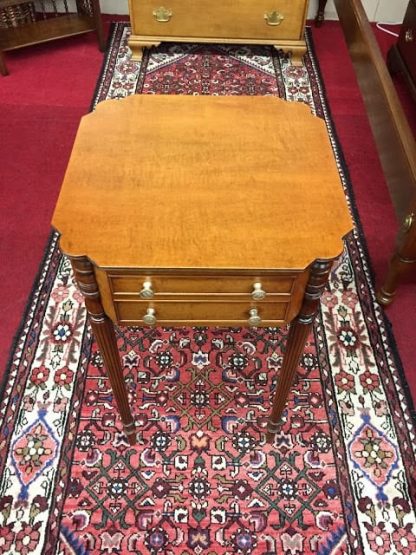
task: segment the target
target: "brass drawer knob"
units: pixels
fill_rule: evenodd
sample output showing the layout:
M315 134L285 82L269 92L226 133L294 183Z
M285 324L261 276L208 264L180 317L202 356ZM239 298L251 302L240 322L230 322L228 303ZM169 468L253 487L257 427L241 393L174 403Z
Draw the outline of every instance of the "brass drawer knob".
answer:
M405 42L413 42L414 38L413 30L412 29L408 29L405 33Z
M150 299L154 297L154 292L152 288L152 284L151 281L146 281L143 283L143 287L141 290L139 294L140 297L144 299Z
M144 314L143 321L145 325L153 326L157 323L157 319L155 313L155 309L151 308L148 308L145 315Z
M411 213L407 215L403 223L403 229L405 233L409 232L415 220L415 214L413 213Z
M155 20L159 22L169 22L173 14L172 10L167 9L164 7L160 7L152 11Z
M257 282L253 284L253 288L252 295L253 300L262 300L266 297L266 293L267 292L262 289L262 284L259 282Z
M259 326L262 322L262 320L258 313L258 310L256 309L250 309L249 313L250 315L248 319L248 322L249 326L253 327L254 326Z
M271 12L266 12L264 15L264 20L265 18L267 24L271 26L277 26L281 24L284 19L284 16L280 13L275 10Z

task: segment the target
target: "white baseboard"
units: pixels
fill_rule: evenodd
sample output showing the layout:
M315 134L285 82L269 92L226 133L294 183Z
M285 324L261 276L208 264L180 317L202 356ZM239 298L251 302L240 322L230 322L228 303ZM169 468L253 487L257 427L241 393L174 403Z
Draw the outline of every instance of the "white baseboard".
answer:
M364 8L365 8L370 21L374 21L386 23L401 23L408 4L408 0L376 0L362 0ZM128 0L100 0L101 9L102 13L109 14L115 14L126 15L129 13L128 6ZM333 0L329 0L325 12L325 18L328 20L337 20L338 18L335 6ZM308 15L308 19L313 19L316 15L318 0L310 0Z

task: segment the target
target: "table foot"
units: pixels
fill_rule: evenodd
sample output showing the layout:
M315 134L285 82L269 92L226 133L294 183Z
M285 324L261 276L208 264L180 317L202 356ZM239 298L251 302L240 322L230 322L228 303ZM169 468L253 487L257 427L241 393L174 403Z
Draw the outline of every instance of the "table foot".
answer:
M126 434L129 445L133 446L137 444L137 432L136 427L134 422L132 422L128 424L123 424L124 433Z

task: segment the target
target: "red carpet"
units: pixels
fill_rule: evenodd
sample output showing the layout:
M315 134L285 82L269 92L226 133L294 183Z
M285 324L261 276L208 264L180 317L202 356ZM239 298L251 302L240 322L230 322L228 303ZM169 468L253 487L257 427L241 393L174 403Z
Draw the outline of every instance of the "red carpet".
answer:
M373 290L359 231L355 230L346 237L344 252L332 269L330 279L300 363L280 430L272 444L265 444L265 426L285 344L287 328L125 328L117 330L117 342L137 425L137 447L127 445L101 358L87 324L83 299L73 280L68 260L59 254L54 235L11 366L8 385L0 405L3 418L0 428L0 544L4 552L90 555L108 553L163 555L276 555L282 553L289 555L389 555L394 552L409 555L416 550L415 429L386 332L382 310L373 300ZM295 68L272 48L216 45L162 45L157 53L145 54L141 65L128 60L126 24L116 25L97 100L134 94L225 93L280 94L291 102L305 102L325 121L348 199L351 189L326 103L313 51L305 58L305 67Z
M2 216L0 220L0 280L1 286L0 299L1 334L0 341L0 371L4 371L13 339L25 308L49 232L49 223L80 116L87 112L102 60L93 33L5 54L11 75L0 79L0 134L2 138L0 198ZM328 94L330 106L352 179L358 206L377 283L384 277L387 260L394 243L397 226L348 54L339 25L328 21L323 28L313 31L315 45ZM416 325L416 298L413 279L401 287L395 303L387 310L412 393L416 399L416 372L413 347ZM400 92L412 122L416 122L415 111L404 86L400 85ZM377 32L384 51L394 38ZM106 21L123 18L106 16Z

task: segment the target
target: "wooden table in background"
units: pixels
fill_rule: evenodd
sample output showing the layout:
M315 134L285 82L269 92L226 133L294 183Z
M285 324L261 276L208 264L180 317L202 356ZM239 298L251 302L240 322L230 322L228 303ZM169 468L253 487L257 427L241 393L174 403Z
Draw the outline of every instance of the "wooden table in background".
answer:
M92 327L104 360L126 433L132 445L136 440L134 418L129 406L112 322L123 325L200 326L277 326L291 322L286 351L267 431L269 440L279 428L280 418L333 261L343 251L343 237L353 228L324 121L312 115L308 106L284 101L274 97L236 97L135 95L122 100L110 100L99 104L95 113L85 116L81 122L53 219L53 225L61 234L61 249L70 257L78 284L84 296Z

